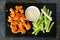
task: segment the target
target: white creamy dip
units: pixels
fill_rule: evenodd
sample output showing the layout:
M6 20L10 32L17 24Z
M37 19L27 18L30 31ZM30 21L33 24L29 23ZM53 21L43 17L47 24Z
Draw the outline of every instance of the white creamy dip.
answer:
M35 6L30 6L26 9L25 14L26 18L30 21L35 21L39 18L40 14L40 13L39 9Z

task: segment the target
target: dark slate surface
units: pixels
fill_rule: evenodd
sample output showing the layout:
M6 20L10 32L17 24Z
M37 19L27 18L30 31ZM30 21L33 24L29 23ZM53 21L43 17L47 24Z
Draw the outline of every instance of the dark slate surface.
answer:
M60 0L0 0L0 40L60 40ZM5 9L4 11L5 6L4 8L6 2L11 2L20 3L24 2L29 3L56 3L57 7L56 5L57 9L56 8L57 13L56 16L57 24L56 29L57 27L56 31L57 30L56 38L55 38L49 37L51 38L47 37L43 38L44 37L40 38L33 38L27 37L29 38L18 37L20 38L14 37L5 37Z

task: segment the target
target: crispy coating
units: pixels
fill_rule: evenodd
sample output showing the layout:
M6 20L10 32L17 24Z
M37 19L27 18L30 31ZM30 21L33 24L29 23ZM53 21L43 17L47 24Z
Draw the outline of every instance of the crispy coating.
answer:
M23 6L15 6L15 7L14 11L13 8L10 8L10 16L8 16L8 22L10 22L10 26L12 33L15 33L16 34L21 32L21 34L25 34L26 32L26 30L30 30L31 28L31 26L29 22L28 23L28 19L27 21L24 15L24 11ZM27 22L27 23L26 24L26 22Z

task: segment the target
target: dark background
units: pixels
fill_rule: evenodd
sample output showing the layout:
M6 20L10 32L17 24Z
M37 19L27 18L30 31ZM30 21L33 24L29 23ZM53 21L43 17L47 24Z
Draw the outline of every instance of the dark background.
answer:
M0 40L60 40L60 0L0 0ZM57 23L55 24L57 24L56 28L57 34L56 32L56 37L55 38L51 37L47 37L43 38L44 37L39 38L33 37L35 38L31 37L26 37L28 38L24 37L5 37L5 9L4 11L5 7L5 3L7 2L8 4L9 2L22 3L22 2L27 3L56 3L57 7L56 5L56 13L57 11L56 15L56 19Z
M6 33L5 36L10 37L56 37L56 25L57 27L56 22L56 3L6 3L5 8L5 19L6 17L5 24L6 22L5 26L6 24L5 33ZM24 10L26 10L26 8L30 6L34 6L38 7L41 12L41 7L42 9L45 4L46 8L48 8L51 12L52 10L52 20L54 21L54 25L49 33L44 33L44 35L41 31L37 34L39 35L32 35L33 30L32 29L32 28L28 31L27 30L26 34L23 35L19 33L17 34L13 34L11 31L10 26L9 28L10 23L7 21L8 19L9 14L10 16L10 11L9 10L10 8L14 8L14 10L16 5L20 5L18 6L22 5ZM33 27L32 22L30 22L31 26L31 27ZM9 11L6 11L7 10Z

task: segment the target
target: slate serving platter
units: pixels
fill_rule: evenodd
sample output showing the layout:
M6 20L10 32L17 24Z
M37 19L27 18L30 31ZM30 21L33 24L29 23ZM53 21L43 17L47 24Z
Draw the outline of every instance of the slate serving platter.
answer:
M56 23L56 4L54 3L6 3L5 8L6 12L5 10L5 18L6 16L5 25L6 23L5 32L5 36L10 37L56 37L56 26L57 28ZM31 30L27 31L27 33L23 35L19 33L17 34L13 34L10 29L9 24L11 24L7 21L9 14L10 16L10 12L9 9L11 8L15 8L16 5L22 5L24 10L25 11L27 7L31 6L35 6L39 8L40 11L41 9L44 5L53 12L52 14L52 18L55 23L51 30L51 32L47 33L44 34L40 31L37 36L31 34L33 30L32 31L32 27ZM33 22L30 22L30 23L33 28L33 25L31 23Z

